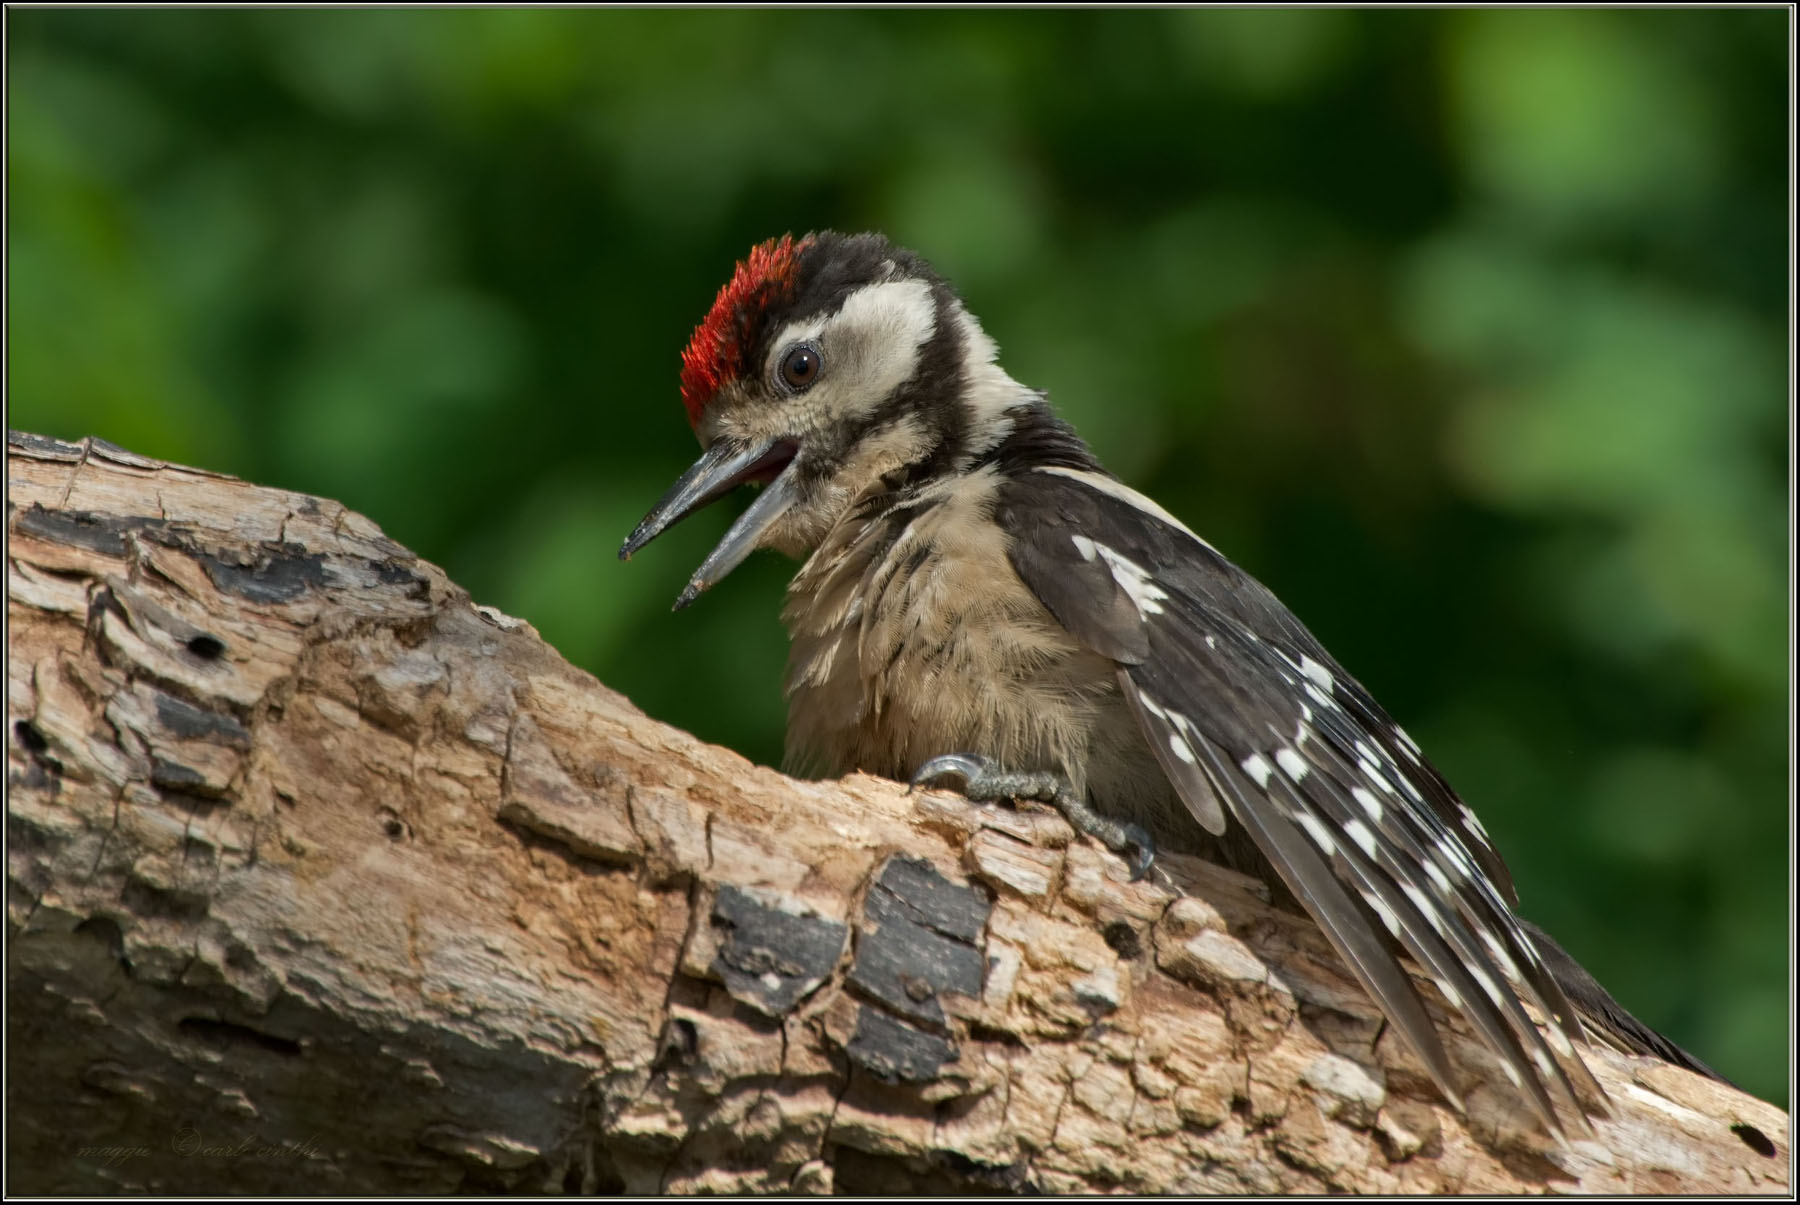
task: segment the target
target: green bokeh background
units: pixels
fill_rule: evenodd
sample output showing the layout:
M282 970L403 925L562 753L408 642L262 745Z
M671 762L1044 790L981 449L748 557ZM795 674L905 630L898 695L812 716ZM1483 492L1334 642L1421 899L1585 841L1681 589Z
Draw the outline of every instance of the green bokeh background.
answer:
M131 449L344 500L654 714L769 763L779 759L785 638L776 615L789 564L764 555L678 617L667 606L736 508L717 507L621 566L618 542L696 451L677 400L678 351L739 255L782 230L878 228L923 253L956 282L1020 381L1045 389L1106 460L1270 584L1415 735L1482 815L1514 868L1525 904L1633 1010L1765 1098L1788 1101L1790 993L1787 21L1785 11L271 11L8 11L8 41L8 381L11 425L67 438L97 434Z

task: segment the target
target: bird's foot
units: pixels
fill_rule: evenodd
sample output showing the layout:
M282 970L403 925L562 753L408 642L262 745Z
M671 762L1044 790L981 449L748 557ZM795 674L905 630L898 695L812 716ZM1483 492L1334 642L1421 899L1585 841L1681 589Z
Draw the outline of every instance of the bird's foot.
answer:
M1133 882L1145 877L1155 858L1154 841L1143 827L1101 815L1076 793L1066 777L1049 771L1007 771L983 756L968 754L947 754L932 759L921 766L910 782L914 788L948 778L960 779L962 795L974 802L1031 800L1053 805L1077 831L1093 837L1126 860Z

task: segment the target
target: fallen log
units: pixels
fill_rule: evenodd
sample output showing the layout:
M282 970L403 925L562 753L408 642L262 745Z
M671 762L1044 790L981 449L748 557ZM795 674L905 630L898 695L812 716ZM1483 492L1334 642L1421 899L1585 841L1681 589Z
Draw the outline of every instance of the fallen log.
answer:
M1789 1121L1779 1109L1685 1070L1596 1048L1588 1058L1613 1105L1593 1139L1560 1144L1541 1133L1477 1044L1437 1007L1466 1079L1467 1116L1448 1108L1307 919L1272 908L1260 883L1190 859L1165 857L1158 880L1129 884L1122 864L1047 812L987 807L869 777L797 782L650 719L544 644L526 621L498 614L340 504L148 459L93 439L75 445L14 432L8 446L8 1152L14 1190L27 1193L894 1192L935 1191L1788 1193Z

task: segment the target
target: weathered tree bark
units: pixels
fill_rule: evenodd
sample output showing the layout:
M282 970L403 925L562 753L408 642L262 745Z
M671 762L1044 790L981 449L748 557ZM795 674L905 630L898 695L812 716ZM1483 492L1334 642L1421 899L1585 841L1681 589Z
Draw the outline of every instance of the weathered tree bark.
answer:
M1560 1145L1537 1130L1473 1041L1455 1044L1469 1084L1466 1119L1445 1105L1307 920L1272 909L1254 881L1171 856L1161 883L1124 883L1122 864L1046 813L989 808L864 777L798 783L653 721L546 647L527 624L487 609L341 505L145 459L110 446L13 435L9 443L9 744L8 1147L13 1190L34 1193L935 1190L1787 1192L1788 1120L1778 1109L1677 1068L1599 1050L1589 1057L1613 1104L1595 1139Z

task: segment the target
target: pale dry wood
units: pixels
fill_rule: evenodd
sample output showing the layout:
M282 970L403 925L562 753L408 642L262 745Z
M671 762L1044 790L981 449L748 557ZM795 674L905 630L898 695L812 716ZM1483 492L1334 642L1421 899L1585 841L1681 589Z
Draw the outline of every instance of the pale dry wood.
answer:
M1259 884L1185 859L1166 858L1162 883L1126 884L1121 864L1044 812L987 808L865 777L798 783L653 721L546 647L527 624L486 609L341 505L137 457L112 447L15 436L9 451L9 1161L12 1188L25 1192L890 1191L975 1188L1165 1192L1787 1192L1788 1120L1778 1109L1681 1070L1600 1050L1588 1056L1615 1106L1593 1139L1560 1146L1535 1131L1474 1041L1455 1043L1468 1088L1467 1119L1446 1107L1306 920L1271 909Z

